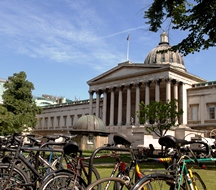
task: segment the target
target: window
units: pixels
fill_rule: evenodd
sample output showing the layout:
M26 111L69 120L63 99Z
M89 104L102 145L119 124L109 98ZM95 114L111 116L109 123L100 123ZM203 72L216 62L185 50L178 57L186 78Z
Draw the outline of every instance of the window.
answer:
M57 116L57 125L59 128L60 124L60 116Z
M90 134L88 137L87 144L94 144L94 136Z
M62 117L64 118L64 126L67 126L67 116Z
M42 118L39 118L39 128L42 128Z
M165 54L162 54L162 56L161 61L164 62L165 62Z
M48 117L46 117L45 120L45 127L48 127Z
M70 115L71 122L71 126L73 126L74 120L74 115Z
M215 106L209 106L209 119L215 119Z
M191 105L191 120L195 121L198 120L198 105Z
M173 60L173 53L171 53L170 56L170 61L172 64Z
M51 127L55 126L54 125L54 117L52 117L50 118L51 122Z

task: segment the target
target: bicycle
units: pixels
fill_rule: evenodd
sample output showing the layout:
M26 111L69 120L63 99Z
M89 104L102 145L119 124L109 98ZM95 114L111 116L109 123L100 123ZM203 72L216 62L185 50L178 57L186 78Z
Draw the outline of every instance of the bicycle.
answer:
M30 149L30 150L26 147L21 148L24 152L29 151L28 158L29 162L31 162L39 173L44 176L55 170L64 169L70 170L74 172L79 176L87 183L88 169L88 163L84 161L88 160L88 157L82 157L82 151L79 147L76 142L71 142L71 141L76 135L71 136L65 135L49 135L42 138L44 139L48 139L44 143L39 141L33 137L32 136L28 137L32 143L28 146L33 147L34 147L34 144L39 145L40 145L36 153ZM96 168L93 168L92 171L94 175L93 174L93 179L95 180L100 179L100 176ZM63 142L55 142L59 137L63 138ZM51 151L56 146L62 148L58 149L55 148L55 152ZM51 149L50 150L50 152L48 156L47 155L47 149ZM46 149L44 152L43 149ZM27 169L24 170L27 171Z
M132 146L132 143L139 139L135 137L131 136L127 136L121 133L115 133L113 137L114 144L112 146L106 147L100 147L98 148L93 152L89 162L89 172L88 186L85 190L100 189L125 189L132 187L135 182L143 177L144 175L145 174L140 171L139 163L143 162L141 161L140 161L136 158L134 150ZM116 163L119 169L119 170L116 176L115 174L116 172L115 167L110 176L96 181L96 182L92 183L91 178L91 172L93 161L95 157L98 152L102 151L103 150L107 150L124 152L128 152L131 156L131 160L129 166L128 165L127 167L125 162L118 162ZM120 147L117 147L117 145L121 145L125 147L124 148Z
M59 155L54 158L53 151L49 151L49 155L46 159L46 154L49 150L43 151L43 149L53 149L49 146L53 145L60 146L62 147L75 136L67 136L63 135L57 136L46 136L48 142L44 142L36 138L32 135L27 135L23 138L25 139L26 138L31 139L29 143L24 142L24 145L21 147L20 152L28 161L28 162L32 164L37 171L43 176L47 175L50 171L53 171L59 169L63 169L62 164L58 164L63 162L64 154L62 149L55 150L58 154L62 154L59 157ZM6 148L1 150L3 152L5 156L3 157L2 162L5 163L9 163L12 161L14 154L15 151L9 151L11 150ZM17 159L16 161L16 165L23 169L27 174L27 175L30 179L35 174L30 173L30 171L26 165L22 161L22 160ZM61 143L52 142L57 138L62 137L65 139L65 142ZM10 152L9 153L5 155L5 151L6 152Z
M23 148L22 145L24 141L25 136L20 136L15 134L7 141L12 145L9 147L7 147L8 151L16 152L15 153L10 163L0 164L0 190L11 189L24 189L22 190L32 189L37 190L35 189L43 190L52 188L53 189L58 189L62 187L68 186L83 189L87 186L85 182L82 178L72 171L63 169L51 172L45 177L39 173L35 167L25 158L21 152L21 150L42 151L49 151L55 152L55 150L45 149L40 149L32 147L27 147ZM25 172L19 167L15 164L20 161L33 173L33 178L29 179Z
M198 190L196 189L206 190L206 186L201 177L197 173L192 171L192 168L189 169L187 166L187 163L195 163L197 164L207 162L212 162L216 161L216 158L209 158L210 152L210 148L208 144L202 141L187 141L182 139L178 139L172 136L168 135L159 139L159 144L166 147L166 148L170 147L175 149L178 155L178 159L174 162L172 166L172 170L165 170L164 173L155 173L145 176L139 181L135 184L131 190L141 190L146 188L151 187L151 190L157 189L157 190L161 189L166 190L172 190L176 189L181 190ZM192 144L197 143L205 146L206 158L196 158L194 151L204 151L204 149L200 150L192 150L188 145Z

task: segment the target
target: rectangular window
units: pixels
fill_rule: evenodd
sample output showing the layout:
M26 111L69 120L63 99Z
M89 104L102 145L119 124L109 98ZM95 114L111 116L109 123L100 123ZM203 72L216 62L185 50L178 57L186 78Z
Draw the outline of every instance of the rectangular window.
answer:
M63 116L64 120L64 126L67 126L67 116Z
M51 122L51 127L54 127L54 117L52 117L50 118Z
M191 120L195 121L198 120L198 105L192 105L191 108Z
M39 118L39 128L42 128L42 118Z
M90 134L88 137L87 144L94 144L94 136Z
M165 56L166 55L162 54L161 61L164 62L165 62Z
M71 122L71 126L73 126L74 122L74 115L70 115Z
M215 119L215 106L209 106L209 119Z
M59 128L60 124L60 116L57 116L57 125Z
M46 117L45 120L45 126L47 129L48 125L48 117Z

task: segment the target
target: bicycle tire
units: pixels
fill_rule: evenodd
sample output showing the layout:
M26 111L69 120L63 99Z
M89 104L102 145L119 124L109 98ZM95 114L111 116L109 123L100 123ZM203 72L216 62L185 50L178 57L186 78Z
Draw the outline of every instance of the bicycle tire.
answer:
M82 179L86 182L87 185L88 183L88 179L89 169L88 171L89 167L89 163L85 162L83 164L84 168L85 167L87 174L83 171L82 171L81 175ZM92 177L91 182L92 182L96 181L100 179L100 175L97 169L93 166L92 167Z
M30 188L25 184L30 184L29 178L23 170L16 166L14 166L13 170L10 174L9 167L11 166L7 163L1 163L0 166L0 190L5 190L9 189L18 190L26 190ZM11 174L12 176L8 176ZM8 178L10 177L10 179Z
M136 183L131 189L132 190L156 190L154 189L161 190L174 190L179 188L177 186L176 188L176 183L174 177L171 175L156 173L155 174L151 174L146 176ZM180 186L180 190L187 190L182 186Z
M86 184L83 179L78 176L77 178L74 173L67 171L57 170L59 171L55 171L49 174L45 178L42 182L40 187L39 190L46 190L63 189L61 188L66 189L83 190L85 189L87 185Z
M197 172L192 172L193 176L193 181L195 184L198 190L207 190L207 188L204 182L200 176ZM190 187L186 186L186 190L189 190L189 188Z
M126 184L128 183L122 179L115 177L109 177L105 178L102 178L96 181L88 186L87 186L85 190L112 190L116 188L114 187L116 183L121 184L121 187L117 189L120 190L129 190L131 188L130 185Z

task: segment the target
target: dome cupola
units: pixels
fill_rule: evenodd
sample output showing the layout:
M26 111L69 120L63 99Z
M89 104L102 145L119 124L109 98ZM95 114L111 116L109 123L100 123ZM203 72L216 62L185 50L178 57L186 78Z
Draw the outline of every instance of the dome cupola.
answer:
M172 47L169 45L168 34L165 33L167 32L163 32L160 36L160 42L158 46L152 50L150 52L147 56L144 62L145 65L160 64L169 64L177 68L178 69L186 71L186 68L185 68L183 59L180 53L177 50L176 52L168 50L169 51L163 52L161 53L160 51L168 49Z

